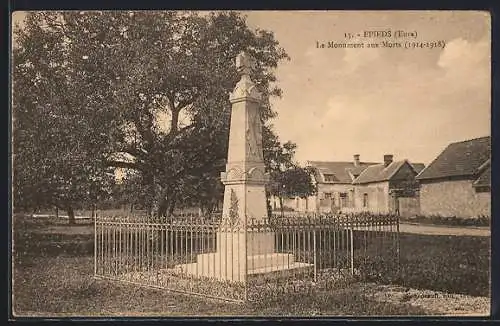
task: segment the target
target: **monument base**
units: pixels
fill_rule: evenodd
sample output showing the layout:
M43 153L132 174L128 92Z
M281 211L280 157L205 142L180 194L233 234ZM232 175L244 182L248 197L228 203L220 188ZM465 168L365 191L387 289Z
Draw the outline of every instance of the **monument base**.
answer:
M222 280L236 281L237 282L245 281L247 275L261 274L300 268L312 267L314 265L308 263L296 262L292 254L278 253L272 253L261 255L248 256L247 261L248 271L236 261L228 260L226 255L217 252L213 253L201 254L197 256L197 263L182 264L175 266L175 270L180 273L190 275L202 277L209 277Z
M296 262L293 254L275 252L275 237L273 232L258 233L249 231L251 232L217 232L217 252L212 253L198 254L196 262L192 263L176 265L174 268L178 273L202 277L209 277L222 280L241 282L246 280L246 276L250 275L261 274L294 269L312 267L313 264L300 262ZM247 246L245 249L245 242Z

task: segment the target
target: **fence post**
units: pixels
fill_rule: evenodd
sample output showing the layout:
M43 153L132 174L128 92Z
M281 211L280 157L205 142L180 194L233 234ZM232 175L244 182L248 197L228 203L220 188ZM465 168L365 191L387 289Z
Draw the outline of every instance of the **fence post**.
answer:
M398 279L400 276L400 224L400 220L399 216L396 216L397 230L397 236L396 234L397 240L397 271Z
M97 274L97 236L97 214L94 218L94 278Z
M350 230L350 252L351 260L350 258L351 271L351 275L354 275L354 254L353 237L353 229L352 224L349 230Z
M316 284L317 280L317 259L316 254L317 256L316 247L316 228L313 228L313 253L314 277L314 281Z
M242 227L243 227L244 253L243 258L244 256L244 275L243 279L244 295L243 293L244 299L243 297L244 302L248 302L248 288L249 284L248 279L248 243L247 238L249 234L248 223L247 217L245 214L245 216ZM253 228L254 227L253 223L253 219L250 221L252 221L250 227L252 232L254 231ZM238 228L238 238L240 235L240 228ZM238 273L240 273L240 268L238 265Z

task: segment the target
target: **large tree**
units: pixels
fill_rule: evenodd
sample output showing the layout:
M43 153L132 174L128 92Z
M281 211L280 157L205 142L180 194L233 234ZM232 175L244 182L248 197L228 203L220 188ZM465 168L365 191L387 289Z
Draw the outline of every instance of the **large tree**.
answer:
M54 206L67 210L70 223L74 223L74 208L83 204L91 205L109 192L113 179L112 171L106 168L104 161L106 154L112 148L113 130L101 123L106 117L106 111L92 103L98 100L98 96L90 97L85 95L98 89L98 83L79 69L75 55L64 41L64 35L59 31L46 25L44 21L56 21L57 16L52 14L45 15L42 21L37 14L29 14L26 20L25 29L16 29L17 45L13 51L13 155L14 205L16 209Z
M233 12L217 12L203 15L191 12L123 12L91 12L29 13L24 29L16 29L17 41L14 64L15 75L14 94L14 115L22 119L37 113L40 108L55 110L63 116L55 125L54 141L31 145L37 152L36 156L45 154L42 145L60 156L59 144L63 142L71 148L62 151L72 158L76 152L85 154L79 165L74 162L68 166L95 166L97 175L105 170L102 165L132 169L140 174L148 194L150 213L163 214L172 210L186 181L218 168L226 156L230 109L228 95L239 79L233 59L244 49L256 58L257 64L251 75L264 96L261 113L264 122L274 115L268 97L281 95L281 90L274 85L276 79L272 71L280 61L288 57L270 32L250 29L241 15ZM73 175L91 175L83 171L72 171L61 176L63 182L85 188L88 180L74 180ZM26 156L21 140L15 151L17 156L15 165ZM21 132L30 132L27 123L14 126ZM36 120L37 128L44 130L45 122ZM84 143L85 150L75 150L76 143ZM67 137L60 137L60 128L69 131ZM19 193L34 192L21 187ZM32 174L34 181L38 181L36 174ZM21 169L18 177L24 178Z

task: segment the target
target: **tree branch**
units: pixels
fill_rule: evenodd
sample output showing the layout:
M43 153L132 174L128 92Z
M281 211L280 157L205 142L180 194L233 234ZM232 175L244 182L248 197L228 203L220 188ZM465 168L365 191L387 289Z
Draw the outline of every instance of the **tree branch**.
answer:
M127 168L137 170L139 169L139 167L137 163L128 162L111 160L110 161L106 161L105 164L108 167L123 168Z

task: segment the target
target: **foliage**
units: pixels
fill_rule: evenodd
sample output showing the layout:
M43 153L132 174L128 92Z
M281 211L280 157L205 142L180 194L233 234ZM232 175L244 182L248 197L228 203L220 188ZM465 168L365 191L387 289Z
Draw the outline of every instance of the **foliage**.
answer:
M209 198L205 182L206 172L218 170L226 156L230 108L228 95L238 80L234 59L244 49L256 58L257 64L252 72L252 78L264 96L261 113L264 122L275 115L270 106L269 97L282 95L272 71L280 61L289 58L270 32L261 30L253 31L246 24L245 18L234 12L220 12L205 14L165 11L128 12L124 11L92 12L28 12L24 29L15 29L17 48L14 52L14 112L17 130L15 147L17 202L24 202L32 194L37 194L36 203L71 195L70 199L64 197L65 203L89 198L89 177L100 178L95 188L103 189L104 167L131 169L138 172L150 213L163 214L172 210L176 202L201 191ZM42 155L51 171L41 179L36 162ZM213 184L218 177L210 173L209 184ZM39 139L41 133L48 131L49 139ZM51 175L55 170L58 178Z
M277 136L272 131L272 126L265 126L263 129L263 137L264 159L267 171L270 175L270 182L267 188L267 195L278 197L281 203L280 207L283 216L283 198L296 196L304 198L315 193L316 188L311 179L311 171L307 168L300 167L294 160L295 152L297 145L289 141L282 144ZM269 203L268 204L268 211L270 210Z
M101 86L98 80L92 80L80 71L82 65L81 58L64 43L64 38L60 31L40 27L42 21L56 22L56 14L46 13L44 20L37 14L28 15L25 28L16 30L18 45L13 51L13 160L14 206L15 210L48 206L53 205L67 210L70 223L74 223L73 209L80 204L88 204L108 195L113 179L112 171L106 168L104 161L113 139L113 130L101 123L108 113L95 102L101 97L95 88ZM90 92L96 92L94 97L86 97Z
M304 198L316 192L316 188L311 181L311 174L309 169L295 166L284 171L277 177L278 187L280 186L284 189L282 193L284 197L299 197Z

